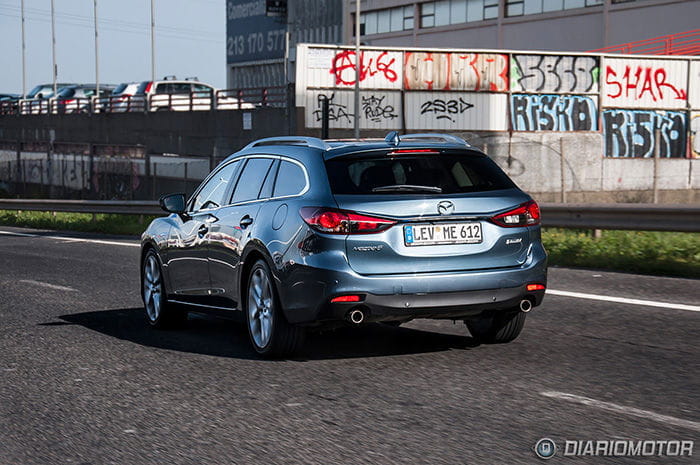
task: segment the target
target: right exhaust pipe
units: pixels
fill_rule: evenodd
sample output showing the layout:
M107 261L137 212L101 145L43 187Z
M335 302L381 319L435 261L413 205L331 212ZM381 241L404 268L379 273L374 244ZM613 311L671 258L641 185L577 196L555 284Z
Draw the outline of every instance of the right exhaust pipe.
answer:
M529 312L532 308L532 302L528 299L522 299L519 305L520 310L525 313Z
M347 318L350 323L357 325L361 324L364 321L365 317L364 312L360 309L354 309L349 312L348 313Z

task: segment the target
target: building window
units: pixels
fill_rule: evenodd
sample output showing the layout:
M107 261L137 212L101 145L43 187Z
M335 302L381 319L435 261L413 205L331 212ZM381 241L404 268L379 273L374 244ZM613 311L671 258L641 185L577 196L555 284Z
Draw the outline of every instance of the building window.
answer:
M437 27L452 24L457 24L496 18L498 17L499 4L499 0L443 0L423 3L420 6L420 28L426 28Z
M396 8L372 11L361 14L360 25L361 23L361 35L368 35L409 30L413 30L413 6L405 6Z
M556 11L596 6L602 5L605 0L506 0L506 17L518 16ZM613 0L613 4L617 1L635 1L633 0Z

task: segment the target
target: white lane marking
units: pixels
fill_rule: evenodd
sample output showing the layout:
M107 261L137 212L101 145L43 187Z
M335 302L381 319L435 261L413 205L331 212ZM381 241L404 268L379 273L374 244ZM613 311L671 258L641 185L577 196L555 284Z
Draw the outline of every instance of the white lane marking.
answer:
M57 285L39 281L31 280L20 280L17 282L28 284L39 286L56 290L68 291L75 292L79 292L75 289L70 287Z
M15 236L28 237L39 237L67 242L84 242L101 244L108 245L114 245L134 247L140 247L140 244L134 243L123 242L94 239L78 238L65 236L48 236L44 235L23 233L6 231L0 231L0 234Z
M605 301L611 302L645 306L665 308L690 311L700 312L700 306L654 301L601 295L564 291L551 289L547 289L545 293L553 295L583 299Z
M660 414L654 412L616 404L567 393L554 391L539 392L543 396L557 399L580 404L609 411L651 420L698 431L700 431L700 423Z
M36 237L36 235L35 234L31 234L15 232L4 231L0 231L0 234L11 235L15 236L32 237Z

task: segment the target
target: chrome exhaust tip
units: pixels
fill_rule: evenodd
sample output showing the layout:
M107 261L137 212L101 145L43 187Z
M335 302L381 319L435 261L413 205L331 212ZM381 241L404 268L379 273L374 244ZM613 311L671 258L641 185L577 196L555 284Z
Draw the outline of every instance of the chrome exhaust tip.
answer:
M365 318L364 312L360 309L353 309L348 313L347 318L350 323L357 325L361 324L364 320Z
M525 313L529 312L532 308L532 302L528 299L522 299L519 305L520 310Z

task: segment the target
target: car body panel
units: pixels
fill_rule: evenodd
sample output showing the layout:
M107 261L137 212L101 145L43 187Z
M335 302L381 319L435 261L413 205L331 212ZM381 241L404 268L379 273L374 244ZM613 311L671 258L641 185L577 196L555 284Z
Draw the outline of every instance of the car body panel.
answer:
M235 198L220 206L199 212L191 211L154 220L143 236L143 245L157 248L166 277L166 292L170 300L189 302L223 309L240 310L245 298L246 270L260 257L268 262L286 319L292 324L323 325L342 319L349 307L330 303L331 297L347 294L360 294L371 321L404 320L419 317L464 319L483 312L512 308L520 299L529 298L537 305L541 302L543 291L532 292L525 290L528 283L546 284L546 253L541 242L539 225L507 228L496 224L490 218L532 200L516 186L507 189L444 195L334 195L326 173L326 161L362 150L387 150L387 142L337 144L324 150L320 142L312 146L299 143L251 145L226 159L201 185L206 186L229 163L263 157L290 163L303 167L306 186L292 195L265 194L265 184L259 187L263 198L235 203ZM337 208L393 219L398 223L378 234L334 234L320 232L305 221L300 212L305 207ZM402 227L416 223L435 224L477 220L482 226L482 242L473 244L406 246ZM406 146L474 150L455 143L407 143ZM236 183L244 182L243 169L237 169L226 197L230 199ZM455 207L446 214L439 214L438 203L450 201ZM280 183L281 167L273 179L271 168L265 182Z

